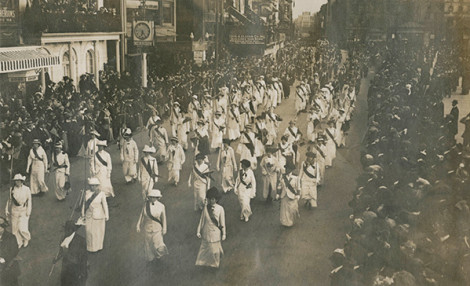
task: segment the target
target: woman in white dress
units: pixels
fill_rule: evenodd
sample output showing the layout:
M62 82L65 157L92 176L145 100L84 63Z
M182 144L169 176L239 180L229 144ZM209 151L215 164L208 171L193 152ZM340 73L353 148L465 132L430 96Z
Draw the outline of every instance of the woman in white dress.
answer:
M92 167L92 173L100 182L100 189L105 193L106 197L115 196L114 194L113 187L111 181L112 163L110 154L103 149L107 146L106 140L98 141L98 152L95 153L95 159L94 164L90 167Z
M317 183L320 178L318 165L315 159L316 158L316 154L312 152L306 152L307 159L301 165L300 174L301 194L301 198L306 201L305 205L309 208L317 208Z
M109 219L109 212L105 194L99 189L100 181L96 178L91 178L87 181L91 189L86 191L84 203L82 205L82 218L84 218L85 222L87 249L90 252L96 252L102 250L103 246L105 231L105 224Z
M219 152L217 163L217 171L221 171L221 183L224 193L226 193L234 188L235 183L234 178L234 172L237 172L237 166L234 151L230 144L230 140L226 139L223 139L223 145Z
M221 147L222 145L222 140L224 135L226 131L225 121L225 116L222 116L222 112L218 110L218 111L215 112L215 117L212 122L211 131L211 148L213 149L217 149Z
M160 190L154 189L149 191L148 195L137 224L137 232L140 232L142 227L145 232L144 245L144 251L146 259L149 262L161 259L164 256L169 254L168 250L164 242L163 237L167 231L167 224L165 206L159 201L162 197Z
M228 111L227 112L227 133L228 139L233 140L231 141L237 140L240 136L240 116L239 109L237 105L237 103L232 102Z
M7 201L5 209L5 213L7 217L11 215L11 219L12 233L16 237L19 248L23 247L27 247L31 237L29 230L29 219L31 214L32 208L32 201L30 188L24 185L25 177L20 174L16 174L13 179L15 185L11 189L10 193L10 197Z
M253 172L250 168L251 164L249 160L244 159L241 162L242 169L241 167L235 186L235 193L238 197L241 209L240 220L247 222L252 214L250 202L256 195L256 180Z
M282 175L279 181L278 192L276 198L281 200L280 207L280 221L281 225L288 227L293 226L296 218L300 216L298 208L298 201L300 197L300 184L299 177L292 174L294 169L286 166L286 173Z
M41 142L37 139L34 139L32 148L30 150L28 158L27 165L26 173L30 173L30 178L31 192L33 195L47 192L48 188L45 182L45 174L48 168L48 159L46 154L44 150L41 146Z
M197 257L195 265L198 266L202 266L218 268L220 264L220 259L223 254L223 250L221 242L225 240L226 238L225 215L224 208L217 203L219 196L219 191L214 187L207 191L207 198L205 201L204 206L197 229L197 237L201 239L201 245Z
M336 155L337 141L336 143L337 132L335 124L336 124L335 121L331 120L328 123L328 127L325 129L327 153L326 154L325 165L327 168L332 167L333 163L334 158L335 160Z

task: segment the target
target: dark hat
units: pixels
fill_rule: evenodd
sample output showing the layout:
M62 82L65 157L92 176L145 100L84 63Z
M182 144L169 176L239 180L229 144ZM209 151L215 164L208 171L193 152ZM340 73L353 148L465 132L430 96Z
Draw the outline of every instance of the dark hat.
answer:
M220 196L220 192L219 191L216 187L213 187L209 189L206 194L206 198L209 199L214 198L218 200Z
M224 145L225 144L230 145L231 141L230 139L226 138L225 137L222 141Z
M312 152L308 152L307 151L306 156L311 158L312 157L316 157L316 154Z
M196 160L204 160L206 156L202 153L198 153L196 156Z
M452 102L452 104L453 106L458 104L458 101L454 99Z
M242 167L247 167L248 169L251 165L251 162L249 160L245 159L241 160L241 163Z

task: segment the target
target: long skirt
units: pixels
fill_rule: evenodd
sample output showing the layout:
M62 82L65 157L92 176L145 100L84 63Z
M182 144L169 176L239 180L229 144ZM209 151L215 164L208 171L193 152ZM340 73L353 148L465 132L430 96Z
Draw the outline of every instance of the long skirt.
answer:
M294 221L296 217L299 217L298 202L299 201L295 199L293 200L285 196L285 197L281 199L280 208L280 221L281 225L290 227L294 225Z
M159 162L168 160L167 159L167 155L168 156L166 144L161 144L160 140L159 142L158 140L157 143L155 145L156 151L155 156Z
M216 242L209 242L203 239L200 247L195 265L200 266L205 266L217 268L219 268L221 255L223 255L223 251L222 246L220 241Z
M99 187L101 191L105 193L106 197L113 197L115 196L111 182L111 178L109 177L108 176L107 171L103 170L100 170L96 175L96 179L97 177L100 182L100 183Z
M11 217L11 221L12 233L16 237L18 245L20 246L27 242L31 239L31 235L28 228L29 222L29 218L26 214L26 210L22 210L18 211L12 209Z
M222 171L222 181L221 179L222 185L221 183L224 193L234 188L234 173L233 166L230 164L231 165L223 166Z
M155 183L155 180L148 176L143 176L141 183L141 186L143 198L145 200L149 191L152 190Z
M155 258L159 259L164 256L169 254L168 250L163 240L163 236L161 231L157 231L155 232L146 232L145 234L144 249L145 256L147 260L147 261L151 261L155 259Z
M320 179L319 177L318 185L322 185L324 183L325 175L325 160L320 154L319 156L318 163L319 173Z
M262 180L263 178L263 197L264 199L268 199L269 197L272 199L274 199L276 195L277 179L277 174L275 173L273 174L263 175Z
M55 193L58 200L63 200L65 199L67 194L64 188L66 180L66 176L65 173L56 171L55 174Z
M124 161L122 166L125 179L126 182L130 182L132 179L136 179L137 177L137 165L135 162L131 161Z
M41 192L47 192L48 188L45 183L45 173L44 164L43 162L38 160L34 160L31 167L30 187L32 195L33 194L37 194Z
M90 252L95 252L103 249L103 244L105 232L105 219L95 219L87 217L85 227L86 232L86 236L87 250Z
M208 184L206 184L200 181L195 181L194 184L194 211L201 210L204 208L204 201L206 197L206 192L209 187Z
M325 161L325 165L331 167L336 156L336 147L335 143L331 140L328 140L327 144L326 145L327 149Z
M310 205L312 207L317 207L317 179L303 178L302 180L301 197L306 200Z
M241 191L238 195L239 202L241 209L241 213L240 218L243 219L249 219L249 218L252 214L250 203L251 199L248 193L242 192Z

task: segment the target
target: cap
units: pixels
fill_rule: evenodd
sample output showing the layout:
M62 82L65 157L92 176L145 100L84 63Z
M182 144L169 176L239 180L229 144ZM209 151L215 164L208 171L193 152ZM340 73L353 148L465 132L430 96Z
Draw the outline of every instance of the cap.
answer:
M96 178L89 178L88 181L88 185L100 185L100 181Z
M143 149L143 152L151 153L155 153L156 151L154 147L151 147L147 145L145 145Z
M26 177L21 175L22 174L16 174L13 179L13 181L19 181L17 180L24 181L25 181Z
M161 191L157 189L153 189L149 191L147 195L147 197L152 197L161 198L162 196Z

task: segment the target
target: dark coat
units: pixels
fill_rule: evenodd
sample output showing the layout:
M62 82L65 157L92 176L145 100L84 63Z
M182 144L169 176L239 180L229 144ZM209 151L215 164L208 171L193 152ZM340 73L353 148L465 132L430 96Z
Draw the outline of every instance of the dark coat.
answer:
M69 248L64 252L63 256L61 276L61 285L66 286L81 286L86 285L87 273L87 258L86 239L76 233L69 245Z
M451 134L456 135L458 132L458 126L459 114L459 110L457 106L454 106L449 114L453 116L451 118L451 122L450 126L451 130L450 129Z
M18 263L15 259L17 255L19 250L17 241L15 236L9 232L5 230L0 240L0 256L5 260L4 264L0 266L0 279L1 285L18 285L18 276L20 275L20 271Z

